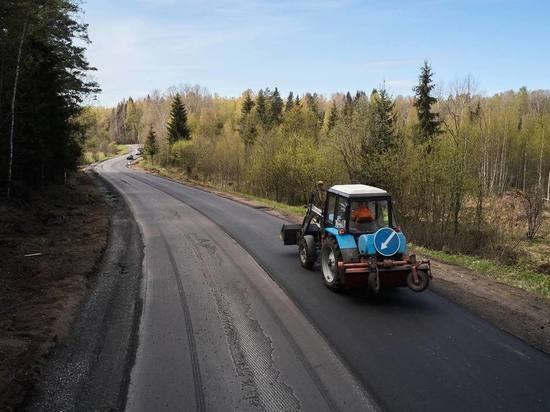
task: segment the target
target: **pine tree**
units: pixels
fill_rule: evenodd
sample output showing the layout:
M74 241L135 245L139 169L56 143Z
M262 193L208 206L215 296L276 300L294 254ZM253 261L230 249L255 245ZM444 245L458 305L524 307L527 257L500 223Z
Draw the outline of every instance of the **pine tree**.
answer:
M147 155L151 157L151 162L153 162L154 158L154 157L159 151L158 145L156 139L156 133L155 133L152 125L151 124L149 132L146 139L144 150Z
M176 94L172 103L171 108L170 120L167 127L168 136L168 140L170 145L174 144L177 140L190 140L191 138L190 131L187 125L187 115L185 107L183 103L179 94Z
M271 108L270 125L272 126L280 124L283 108L283 101L276 86L271 97L271 105L270 110Z
M251 97L251 94L249 90L245 93L245 97L242 104L241 111L241 118L244 116L249 114L252 110L255 104Z
M269 129L269 117L268 110L265 93L262 89L258 93L256 100L256 111L259 119L265 129Z
M440 135L441 122L437 113L432 112L432 107L438 100L434 97L430 95L435 86L432 80L433 74L427 60L421 68L421 73L419 76L419 84L413 89L415 93L414 106L416 108L419 122L415 131L415 142L422 144L427 143L427 151L430 152L433 139Z
M353 101L350 92L348 91L344 99L344 103L343 114L345 117L350 116L353 112Z
M370 141L370 145L378 154L392 148L396 145L397 136L395 128L395 122L394 103L385 88L385 86L378 90L374 89L371 95L369 127Z
M293 92L291 91L288 96L285 106L285 112L291 111L294 106L294 101Z
M335 127L338 117L338 112L335 101L333 101L328 120L327 127L328 131L330 131Z
M295 101L294 105L297 107L301 107L301 100L299 96L300 95L296 95Z

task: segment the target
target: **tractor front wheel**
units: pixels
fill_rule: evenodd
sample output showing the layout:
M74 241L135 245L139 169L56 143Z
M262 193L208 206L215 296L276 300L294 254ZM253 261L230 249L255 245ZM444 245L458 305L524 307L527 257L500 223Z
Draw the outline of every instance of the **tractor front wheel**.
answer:
M331 237L324 240L321 253L321 266L325 285L330 289L334 291L338 291L342 290L343 286L338 268L338 262L342 262L342 257L340 249L335 239Z
M314 237L310 235L306 235L301 238L299 242L299 258L300 262L303 267L308 269L312 269L317 259L317 254L315 246L315 241Z

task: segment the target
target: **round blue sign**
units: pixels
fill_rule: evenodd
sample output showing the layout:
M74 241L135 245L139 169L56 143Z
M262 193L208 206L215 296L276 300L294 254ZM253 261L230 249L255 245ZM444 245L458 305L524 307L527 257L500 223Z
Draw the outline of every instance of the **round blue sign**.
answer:
M384 256L388 257L393 255L397 253L400 247L400 239L396 232L392 229L388 227L385 227L380 229L375 233L374 238L374 244L377 252Z

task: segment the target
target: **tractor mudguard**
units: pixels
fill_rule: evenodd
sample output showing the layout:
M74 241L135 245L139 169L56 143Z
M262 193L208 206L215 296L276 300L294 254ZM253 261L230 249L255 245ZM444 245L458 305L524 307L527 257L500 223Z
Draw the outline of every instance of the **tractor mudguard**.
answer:
M326 228L325 231L336 239L342 255L342 258L345 263L352 262L357 262L359 258L357 244L353 235L349 234L345 234L341 235L336 228Z

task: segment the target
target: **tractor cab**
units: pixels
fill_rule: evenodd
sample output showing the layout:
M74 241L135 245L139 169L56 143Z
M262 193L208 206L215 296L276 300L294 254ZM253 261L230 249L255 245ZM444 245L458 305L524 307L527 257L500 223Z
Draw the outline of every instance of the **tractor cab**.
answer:
M384 227L396 228L396 223L392 207L391 196L384 190L375 187L364 185L337 185L328 189L325 204L324 217L324 228L334 227L342 233L348 233L354 235L373 233Z
M284 224L280 235L285 245L298 245L300 263L304 268L312 269L319 260L326 286L333 290L368 284L369 289L376 293L383 287L407 286L414 291L421 292L428 287L431 276L431 269L429 260L417 261L416 256L407 254L407 241L395 219L391 196L387 191L376 187L358 184L336 185L323 192L325 200L319 201L319 192L312 194L306 214L301 224Z

